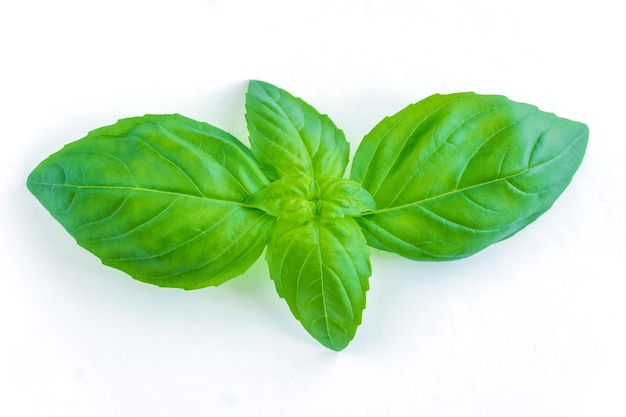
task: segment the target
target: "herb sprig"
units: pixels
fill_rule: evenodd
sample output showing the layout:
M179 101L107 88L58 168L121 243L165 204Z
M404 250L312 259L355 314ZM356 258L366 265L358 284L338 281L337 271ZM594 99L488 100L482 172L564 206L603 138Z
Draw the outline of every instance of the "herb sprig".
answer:
M80 245L100 258L104 264L124 271L137 280L165 287L192 289L216 286L247 271L266 248L266 259L279 296L285 299L293 315L315 339L332 350L344 349L354 337L362 318L371 271L368 245L412 259L443 261L465 258L519 231L546 211L569 184L584 155L588 137L588 126L498 96L463 93L431 96L381 121L363 140L355 154L349 178L344 178L350 150L342 130L304 101L266 82L250 81L246 99L246 117L251 145L249 149L233 136L213 126L178 115L149 115L121 120L115 124L97 129L47 158L28 176L27 187Z

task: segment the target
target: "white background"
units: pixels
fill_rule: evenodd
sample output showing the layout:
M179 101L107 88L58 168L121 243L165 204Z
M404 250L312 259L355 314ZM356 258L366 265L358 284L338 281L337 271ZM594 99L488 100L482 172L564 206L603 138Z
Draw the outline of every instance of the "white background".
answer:
M155 1L4 1L0 7L0 244L0 416L148 416L623 416L626 367L626 310L625 133L625 14L617 1L484 0L402 1ZM276 294L262 258L248 273L219 287L189 292L152 287L105 266L77 245L25 188L26 175L45 157L94 128L145 113L178 113L219 126L247 142L243 105L247 79L265 80L300 96L331 117L345 132L355 150L362 137L383 117L436 92L471 91L500 94L588 124L592 132L586 157L571 185L548 213L517 235L465 260L449 263L420 263L372 250L373 274L363 323L351 345L340 354L323 348L305 333Z

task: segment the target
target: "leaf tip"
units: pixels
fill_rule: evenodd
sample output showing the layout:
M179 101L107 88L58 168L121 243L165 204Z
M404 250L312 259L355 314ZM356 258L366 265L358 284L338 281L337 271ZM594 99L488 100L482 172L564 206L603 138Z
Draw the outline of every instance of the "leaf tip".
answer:
M263 91L265 91L269 89L276 89L276 87L264 81L253 79L252 79L248 81L248 93L253 93Z

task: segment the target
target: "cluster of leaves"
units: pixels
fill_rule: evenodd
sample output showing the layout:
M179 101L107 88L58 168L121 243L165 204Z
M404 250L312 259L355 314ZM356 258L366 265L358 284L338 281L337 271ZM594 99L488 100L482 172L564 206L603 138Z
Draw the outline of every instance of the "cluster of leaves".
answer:
M104 264L124 271L136 279L159 286L192 289L218 285L246 271L266 248L266 259L279 296L285 299L292 313L315 339L330 349L341 350L353 339L365 308L370 266L368 245L416 260L452 260L466 257L519 231L547 210L568 185L582 159L589 135L586 126L498 96L467 93L431 96L381 121L363 140L356 152L349 178L344 178L349 156L349 144L335 124L304 101L270 84L251 80L246 97L246 111L250 148L219 128L177 115L151 115L126 119L94 131L44 160L28 177L28 188L79 244L100 258Z

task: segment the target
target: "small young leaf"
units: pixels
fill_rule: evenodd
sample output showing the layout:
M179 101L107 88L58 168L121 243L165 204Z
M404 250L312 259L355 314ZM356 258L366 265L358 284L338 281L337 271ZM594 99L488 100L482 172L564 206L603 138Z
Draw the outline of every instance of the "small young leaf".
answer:
M368 211L375 211L375 202L369 193L359 184L351 180L326 176L316 180L309 177L300 175L280 178L246 199L245 204L262 210L281 219L303 221L307 220L316 215L324 217L337 217L352 216Z
M161 286L190 289L219 284L243 272L259 257L265 246L275 219L259 210L244 206L241 202L269 182L246 147L229 134L207 124L194 121L179 115L151 116L121 120L113 125L95 130L82 139L68 145L42 162L30 175L27 182L28 188L77 241L82 246L100 258L103 263L126 272L136 279Z
M278 294L285 299L293 314L313 337L325 346L334 350L342 350L352 340L361 321L362 312L365 307L365 294L368 288L368 278L371 274L368 249L364 238L353 218L333 218L315 217L304 223L282 221L278 222L267 249L267 258L271 277L275 283Z
M263 168L273 180L286 176L296 176L303 175L315 178L327 175L338 177L342 176L348 163L349 145L343 134L326 115L319 114L313 107L283 90L270 84L258 81L250 81L246 98L246 115L252 152Z
M377 212L357 219L371 245L417 260L446 260L466 257L519 231L547 210L567 186L582 160L588 137L588 126L543 112L530 105L513 102L501 96L483 96L471 93L436 95L408 107L377 125L364 139L355 156L351 177L371 193L377 203Z
M324 217L334 217L353 216L376 209L376 204L372 196L358 183L349 179L329 177L322 177L317 182L320 193L319 197L320 205L319 214Z
M315 185L314 180L307 176L299 175L301 176L293 176L283 177L273 182L266 187L251 195L244 201L246 205L261 209L271 215L281 219L303 221L312 218L316 213L316 204L314 200L315 191L314 187Z

